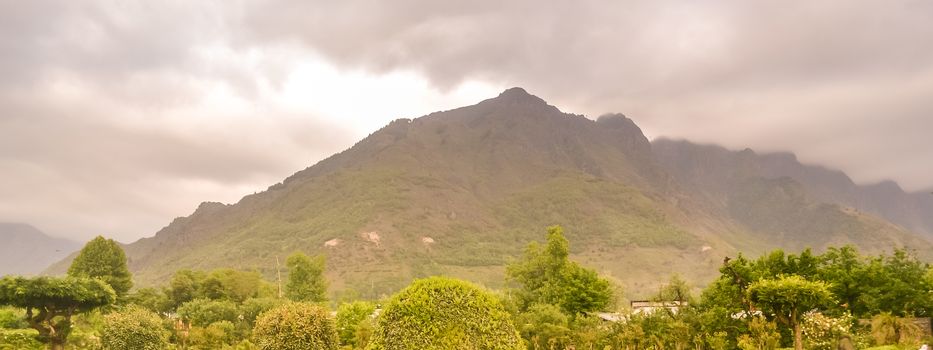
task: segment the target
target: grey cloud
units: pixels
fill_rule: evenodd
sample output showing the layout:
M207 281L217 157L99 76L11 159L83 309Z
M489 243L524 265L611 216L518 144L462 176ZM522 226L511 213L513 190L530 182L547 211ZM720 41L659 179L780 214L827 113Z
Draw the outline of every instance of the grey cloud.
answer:
M605 112L625 112L651 136L668 136L722 144L728 147L795 151L801 160L843 169L860 182L895 179L907 189L933 188L932 138L923 133L933 129L933 44L933 3L926 1L650 1L375 1L91 1L38 0L0 2L0 199L0 220L28 221L52 232L91 235L106 230L126 239L152 233L171 217L186 214L201 200L235 201L239 195L266 186L350 144L353 132L314 116L301 116L259 105L249 118L229 118L219 115L191 115L192 120L179 120L178 112L197 103L219 85L248 100L260 99L259 83L278 87L299 52L320 55L343 68L382 73L401 69L419 71L442 90L473 80L523 87L568 111L599 115ZM266 56L246 66L228 62L222 55L244 57L258 51Z
M4 174L0 189L0 220L32 222L51 233L83 238L99 234L110 235L125 241L153 233L174 217L188 214L201 201L212 200L234 202L242 195L263 189L311 163L336 151L351 141L344 130L327 122L296 118L263 125L260 121L249 119L219 127L201 129L186 133L165 129L157 117L149 121L119 122L105 116L111 110L91 102L82 105L54 106L56 101L39 98L22 101L13 101L0 98L6 116L0 120L0 173ZM303 139L296 129L316 136Z
M256 85L262 73L215 57L214 49L224 50L230 12L222 6L228 2L38 1L0 2L0 140L0 221L29 222L52 234L84 239L101 233L126 241L154 233L174 217L189 214L201 200L232 202L247 193L259 190L352 143L352 132L333 122L307 115L296 115L259 102L242 112L216 111L196 107L213 89L227 88L247 101L258 100Z
M915 110L906 112L886 103L929 91L927 75L933 68L933 4L926 1L855 2L847 1L788 2L784 1L578 1L568 2L513 1L435 2L411 1L346 1L338 2L281 0L250 3L239 29L240 44L251 45L267 42L298 42L341 65L381 72L396 69L416 69L444 89L471 78L522 86L567 109L598 115L609 110L627 112L650 133L724 143L728 146L791 150L814 162L842 168L862 181L877 181L889 176L911 189L933 186L927 175L933 171L929 158L933 140L907 128L933 129L933 108L926 98L909 100ZM866 118L849 114L847 104L864 105L875 114ZM793 128L776 135L771 126L782 123ZM838 152L810 154L812 148L834 148ZM855 133L838 136L833 133L839 129L854 129ZM797 129L820 137L799 137ZM823 103L811 101L813 95L827 98ZM882 167L878 157L886 159L891 165ZM886 132L877 131L878 124L886 124ZM850 152L863 148L872 148L873 152ZM896 146L907 141L914 147Z

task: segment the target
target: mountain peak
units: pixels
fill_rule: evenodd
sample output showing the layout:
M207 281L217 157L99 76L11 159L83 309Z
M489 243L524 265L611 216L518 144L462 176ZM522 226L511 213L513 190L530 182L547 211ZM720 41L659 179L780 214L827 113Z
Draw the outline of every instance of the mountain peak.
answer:
M530 94L524 89L520 87L511 87L513 88L506 89L495 98L492 100L519 103L534 103L547 104L544 100L534 95Z

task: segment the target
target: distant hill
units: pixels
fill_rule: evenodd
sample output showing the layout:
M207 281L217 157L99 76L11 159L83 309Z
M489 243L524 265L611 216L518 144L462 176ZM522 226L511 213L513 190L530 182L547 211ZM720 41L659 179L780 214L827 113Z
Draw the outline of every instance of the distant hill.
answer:
M19 223L0 223L0 275L32 275L40 273L49 265L66 257L71 253L80 249L82 245L74 241L49 236L30 225Z
M906 246L926 251L931 245L914 234L881 218L829 202L799 181L759 172L728 154L710 158L690 149L652 145L633 121L620 114L602 116L596 120L566 113L515 87L478 104L411 119L398 119L349 148L293 175L261 193L246 196L234 205L204 202L188 217L178 218L151 237L126 245L130 266L141 286L164 282L179 268L209 269L219 267L257 269L270 278L275 275L275 263L294 251L326 255L332 294L353 290L369 298L394 292L414 278L444 273L500 288L504 278L504 264L519 256L530 240L543 240L546 225L563 224L570 240L574 258L624 283L630 297L656 292L658 282L676 271L701 284L713 277L723 257L741 251L759 253L775 248L821 247L852 242L868 252ZM52 267L51 272L64 272L67 260Z
M888 207L875 202L869 187L858 187L842 172L800 164L792 154L782 153L760 155L751 150L731 151L718 146L694 144L690 142L659 139L651 143L655 158L676 181L696 197L704 198L726 217L744 226L760 236L756 238L796 250L827 245L856 244L869 249L874 244L885 247L895 246L920 248L927 244L921 235L909 233L906 229L891 222L912 223L908 220L897 220L906 216L886 215L900 212L915 213L916 207L907 208L909 201L891 200ZM864 210L865 206L856 207L860 195L864 202L879 204L878 210ZM933 257L928 251L917 251L924 256ZM845 193L854 194L851 201ZM933 214L933 207L926 213ZM910 228L924 228L916 225Z

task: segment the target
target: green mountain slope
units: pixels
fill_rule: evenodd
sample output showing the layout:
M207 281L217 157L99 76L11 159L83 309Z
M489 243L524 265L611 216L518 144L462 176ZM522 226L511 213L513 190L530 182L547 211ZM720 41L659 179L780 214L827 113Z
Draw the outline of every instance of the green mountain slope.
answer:
M765 217L773 217L765 208L745 216L680 182L657 159L648 140L631 120L621 115L607 115L596 120L565 113L516 87L475 105L429 115L412 120L398 119L351 147L233 205L205 202L191 216L177 219L153 236L126 246L131 268L141 286L166 281L176 269L230 267L259 270L271 278L275 273L275 261L296 250L326 255L332 294L352 289L366 296L377 296L395 291L417 277L446 274L498 287L503 283L505 263L519 255L529 241L541 239L546 225L562 224L571 241L575 258L623 282L631 296L641 296L656 290L658 281L677 271L700 283L712 277L722 257L740 249L758 251L779 246L794 247L847 240L867 246L900 246L911 234L881 222L880 240L845 234L848 230L875 231L874 222L855 215L825 223L831 236L796 235L778 242L767 239L774 229ZM803 209L804 215L821 216L817 210ZM50 270L62 271L67 261Z

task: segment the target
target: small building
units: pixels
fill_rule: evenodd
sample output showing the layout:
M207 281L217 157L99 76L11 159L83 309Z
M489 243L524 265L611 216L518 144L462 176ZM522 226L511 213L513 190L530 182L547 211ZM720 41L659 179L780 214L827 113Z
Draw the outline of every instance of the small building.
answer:
M612 323L619 322L627 320L626 319L625 315L621 313L609 312L598 312L594 315L603 321L608 322L614 322Z
M650 314L660 310L667 310L674 314L678 313L680 309L687 306L688 302L676 301L660 301L639 300L635 301L631 301L632 314Z

